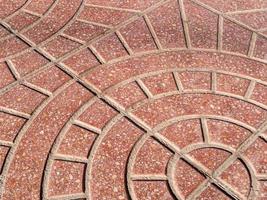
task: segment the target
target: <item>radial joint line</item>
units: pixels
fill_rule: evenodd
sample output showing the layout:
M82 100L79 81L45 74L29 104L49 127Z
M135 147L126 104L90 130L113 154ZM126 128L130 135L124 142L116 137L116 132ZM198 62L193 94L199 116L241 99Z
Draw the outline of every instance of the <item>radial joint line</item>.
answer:
M187 48L190 49L191 47L191 41L189 31L188 21L186 16L183 0L178 0L178 2L180 10L182 21L184 32Z
M211 74L211 88L212 92L216 92L217 88L217 73L213 71Z
M84 122L78 120L74 120L73 123L75 125L85 129L89 131L91 131L97 134L101 134L102 130L101 132L101 129L98 128L88 124Z
M132 175L131 178L133 180L137 180L142 181L140 180L153 181L161 181L168 180L168 177L166 175L150 174L143 174L141 175Z
M156 45L159 50L162 50L162 46L159 39L158 38L156 33L150 21L150 20L146 14L145 13L144 18L145 22L152 36L152 38L153 38Z
M257 34L254 32L253 31L250 41L250 43L248 51L248 56L251 57L253 56L256 42L257 38Z
M218 20L218 26L217 30L218 28L217 39L217 45L218 51L222 51L223 45L223 39L222 41L223 35L223 23L224 23L223 21L224 19L222 15L219 15Z
M52 96L52 92L49 91L33 84L26 81L22 81L22 84L27 87L34 90L47 96Z
M102 27L109 29L112 29L114 27L107 25L95 22L85 20L81 19L77 19L77 21L92 25L94 25Z
M73 194L61 195L49 197L45 198L45 200L71 200L84 199L86 198L86 194L82 193L76 193L78 194Z
M116 34L119 39L124 47L128 53L129 55L133 55L134 53L128 44L125 39L119 31L118 30L114 32L116 33Z
M256 83L256 81L255 80L251 80L246 92L245 96L244 97L245 99L249 99L251 96L255 87Z
M13 145L13 143L12 142L0 140L0 146L12 147Z
M199 197L200 194L206 189L210 186L210 179L208 178L206 178L201 184L188 195L186 199L190 200L194 200L198 197Z
M25 12L31 15L33 15L37 17L41 17L39 18L43 17L43 15L29 10L27 9L23 9L23 12Z
M75 156L66 155L62 154L54 154L53 157L54 160L59 160L73 162L83 163L87 163L88 161L88 159L86 158Z
M178 72L173 72L173 76L178 90L180 92L184 91L183 90L183 86L180 79Z
M106 62L106 61L96 49L93 45L89 45L88 47L98 60L101 64L105 64Z
M146 86L142 80L141 79L137 79L136 81L139 86L147 97L151 99L153 98L153 95L150 91Z
M205 143L209 143L210 139L209 138L209 134L207 122L207 119L203 117L200 118L201 123L201 127L204 141Z
M15 79L19 81L21 78L20 74L19 73L13 64L10 60L7 60L6 63L12 73L15 78Z
M30 115L26 113L15 110L8 108L7 108L0 106L0 112L2 112L13 115L19 117L26 119L30 119L31 115Z
M82 45L86 44L85 43L84 41L71 36L64 33L62 33L59 35L65 38L73 41L81 44Z

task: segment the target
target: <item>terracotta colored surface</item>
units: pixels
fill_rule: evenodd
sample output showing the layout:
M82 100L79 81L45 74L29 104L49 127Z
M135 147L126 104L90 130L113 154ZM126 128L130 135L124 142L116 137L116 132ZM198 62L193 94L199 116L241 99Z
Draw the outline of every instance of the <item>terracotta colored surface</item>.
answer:
M173 200L177 199L226 200L234 199L267 200L267 34L266 1L257 0L64 0L0 0L0 199L7 200L138 200Z

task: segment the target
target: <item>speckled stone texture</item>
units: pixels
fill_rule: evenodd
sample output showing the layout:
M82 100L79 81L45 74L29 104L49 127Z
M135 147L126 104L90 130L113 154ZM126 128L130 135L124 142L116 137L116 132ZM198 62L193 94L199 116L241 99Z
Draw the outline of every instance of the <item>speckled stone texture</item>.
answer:
M0 1L0 200L227 200L267 200L267 0L261 0L11 0Z

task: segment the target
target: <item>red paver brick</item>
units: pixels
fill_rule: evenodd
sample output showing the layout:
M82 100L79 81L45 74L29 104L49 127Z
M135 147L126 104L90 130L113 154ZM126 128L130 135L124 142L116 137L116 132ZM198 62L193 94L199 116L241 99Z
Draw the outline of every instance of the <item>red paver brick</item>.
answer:
M86 109L84 113L79 117L79 121L80 120L98 128L103 128L105 124L115 116L117 112L111 107L107 105L107 104L100 100L97 100L96 102L91 105L90 106L90 107Z
M267 170L267 142L262 139L257 139L247 150L245 153L245 154L248 158L252 164L255 169L257 173L264 174L266 174Z
M250 178L247 170L241 161L237 160L221 174L220 178L229 184L240 193L246 197L247 197L250 189ZM241 180L243 181L240 181Z
M136 157L134 166L133 171L134 174L160 174L164 175L167 168L167 165L170 158L172 154L169 150L164 147L159 143L153 139L149 138L140 149Z
M77 53L68 57L68 58L63 61L64 65L65 64L73 70L78 73L81 73L87 70L100 64L99 62L89 49L85 49L81 51L80 51Z
M46 97L46 96L33 90L21 85L17 85L10 90L4 94L1 95L0 102L0 106L6 107L9 108L26 113L31 114Z
M159 40L162 46L162 47L166 48L185 47L185 42L183 30L182 23L180 16L178 1L172 0L149 13L148 16L154 29Z
M52 66L45 70L40 73L36 74L34 77L28 80L31 83L47 90L51 92L53 92L69 80L70 80L70 76L69 76L61 70L55 66Z
M223 36L222 40L223 46L222 48L227 51L235 52L243 54L247 54L249 48L249 44L251 36L252 33L248 30L242 27L241 26L227 20L225 20L224 23Z
M159 94L162 93L169 92L177 90L177 88L173 75L169 73L164 73L166 74L161 74L153 76L148 77L143 79L143 81L146 86L150 91L153 95Z
M109 29L103 27L91 24L86 23L84 22L76 21L72 23L70 27L65 30L64 33L75 38L85 41L90 40L102 34Z
M4 63L0 63L0 75L1 79L0 80L0 89L6 86L14 81L15 81L15 80L9 68L6 63L2 62Z
M143 132L130 122L127 119L123 118L115 124L112 128L107 134L104 140L103 140L96 153L93 161L92 172L91 176L92 178L90 183L92 191L92 198L99 199L99 198L108 199L126 199L127 195L125 189L125 174L124 170L126 166L127 162L128 156L133 146L137 140Z
M125 107L128 107L133 105L133 104L143 100L147 98L146 96L140 88L135 82L125 85L120 87L116 89L114 89L107 93L108 95L121 104Z
M42 18L42 19L39 23L32 27L23 34L32 41L37 44L49 38L50 37L62 28L64 27L77 11L80 5L81 1L79 0L59 0L55 6L49 13L49 14Z
M8 19L8 23L12 26L11 27L16 30L20 30L30 25L35 22L35 21L39 19L39 17L35 16L25 12L22 12L18 13L18 15L16 15L9 20Z
M203 165L209 169L213 171L217 169L231 154L228 152L220 149L214 148L200 148L202 149L197 149L191 152L190 153L191 156Z
M192 120L187 120L178 122L165 128L161 131L161 134L167 138L169 140L177 145L179 146L177 147L183 148L191 144L198 143L202 142L202 134L199 120L194 119Z
M220 189L213 185L210 186L201 193L197 199L198 200L212 200L216 199L225 200L230 200L231 198L222 192Z
M24 75L34 71L37 70L43 66L48 63L48 60L36 51L28 51L12 59L11 60L18 72L22 75Z
M51 55L57 58L60 57L74 49L80 46L80 44L69 39L65 38L61 36L59 36L57 37L48 43L44 46L43 45L43 49Z
M252 99L264 104L267 105L267 86L262 84L256 84L255 88L254 89L251 97Z
M107 37L106 37L94 44L93 45L103 58L108 61L113 59L128 55L127 52L117 36L114 34Z
M177 188L178 188L180 193L185 197L186 197L202 183L205 179L205 177L197 171L191 166L189 164L182 160L178 160L175 167L175 176L174 183Z
M267 60L267 39L262 37L258 36L255 44L254 56L257 58L264 59L262 60Z
M210 90L211 88L211 74L207 72L188 72L187 71L179 73L179 77L180 79L184 89L199 89Z
M24 124L26 120L22 118L17 117L12 115L0 112L0 140L11 142L13 142L13 141L20 130Z
M62 195L69 194L82 193L84 189L84 185L83 181L84 177L85 165L80 163L76 163L60 161L55 161L53 164L50 177L49 184L48 195L51 196Z
M265 181L260 181L260 187L259 196L257 200L265 200L263 199L267 197L267 182Z
M211 48L215 49L217 44L217 26L218 16L215 14L195 4L188 0L184 1L185 10L187 17L190 37L192 44L193 47L202 48Z
M56 0L31 0L29 4L26 6L26 10L28 10L39 14L43 14L52 6L55 1Z
M170 194L167 183L163 181L136 181L135 180L134 185L136 196L139 200L155 199L170 200L174 200L174 197Z
M245 95L249 85L250 81L242 78L230 75L222 74L218 74L217 77L217 84L216 86L218 91L221 91L238 95L243 96Z
M22 51L27 48L28 48L28 45L21 40L13 36L1 41L0 42L0 47L1 45L0 52L0 59L4 58L17 53Z
M3 38L6 36L10 35L11 34L7 29L2 26L0 26L0 37Z
M63 140L59 148L58 152L61 154L76 156L87 158L89 152L96 137L96 134L92 132L86 130L82 128L76 126L72 126L68 131L63 139Z
M144 20L143 19L139 19L123 27L120 31L122 35L123 36L130 47L134 52L138 52L151 50L156 49L156 46L153 39L151 34Z
M235 124L217 120L209 120L208 119L207 124L209 131L209 135L210 139L212 142L224 144L231 147L236 148L245 140L251 135L251 132L246 129Z
M124 21L129 18L133 15L133 13L125 11L120 10L116 10L108 8L103 8L95 7L85 6L82 12L79 16L79 18L90 22L94 22L107 25L111 25L113 26Z

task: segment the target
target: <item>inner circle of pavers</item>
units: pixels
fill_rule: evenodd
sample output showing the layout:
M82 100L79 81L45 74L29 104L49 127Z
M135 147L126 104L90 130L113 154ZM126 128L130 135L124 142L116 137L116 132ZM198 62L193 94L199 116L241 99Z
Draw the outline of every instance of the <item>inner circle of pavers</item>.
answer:
M162 130L181 122L189 120L196 120L200 123L206 123L206 120L214 120L236 125L241 127L246 131L248 130L249 126L242 127L246 125L241 122L228 118L217 116L193 115L191 116L181 116L166 121L156 126L153 130L154 134L152 136L144 135L140 138L133 148L131 152L127 166L127 181L129 193L132 199L138 199L135 190L134 183L142 182L143 187L145 187L145 183L149 184L153 181L161 181L163 182L168 181L168 187L170 187L171 194L175 196L179 199L184 199L185 195L180 192L181 191L176 182L177 180L175 172L177 166L177 162L181 159L187 165L192 167L193 177L197 172L203 178L199 184L200 185L207 185L197 192L199 193L193 194L195 198L200 196L203 191L208 188L213 187L223 191L228 189L227 182L225 186L220 189L220 178L218 182L213 180L213 174L216 174L215 180L227 169L218 170L226 160L219 160L223 163L216 163L214 168L211 170L205 167L205 163L198 162L191 153L203 149L215 150L219 157L219 151L227 152L228 156L233 156L235 149L230 146L220 143L213 142L209 144L205 142L204 143L198 142L190 144L181 148L174 142L160 133ZM173 153L169 158L166 168L166 173L162 174L144 173L133 173L136 157L140 151L149 140L156 140L154 141ZM237 161L242 162L244 169L248 171L249 178L251 181L248 186L252 189L248 191L248 195L253 195L253 191L257 191L258 187L251 164L240 156L234 160L231 160L232 164ZM193 197L191 194L193 190L197 191L196 188L191 188L187 185L189 188L186 195L186 198ZM216 162L215 154L210 156L211 162L207 165L212 165L213 158ZM178 183L183 186L183 182L187 181L183 179ZM191 187L196 187L194 184L194 179L190 179L193 183ZM190 172L186 171L185 173L189 173L188 178L190 177ZM206 151L198 153L198 157L202 153ZM147 152L145 153L149 154L152 152ZM148 163L143 163L141 164L145 165ZM184 135L179 136L184 138ZM218 184L216 187L214 183ZM164 159L163 154L162 157Z

